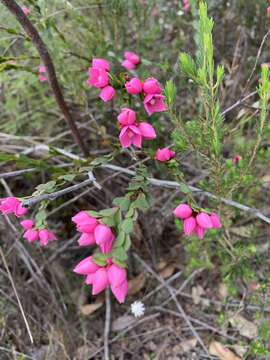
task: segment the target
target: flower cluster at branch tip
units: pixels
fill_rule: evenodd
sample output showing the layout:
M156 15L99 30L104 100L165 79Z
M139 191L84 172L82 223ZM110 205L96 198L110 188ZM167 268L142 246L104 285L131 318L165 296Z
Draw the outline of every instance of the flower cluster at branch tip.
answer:
M10 197L0 200L0 211L1 213L6 215L10 214L14 214L18 218L26 214L28 210L27 208L23 207L22 203L17 198L13 197Z
M128 108L123 108L121 112L118 116L118 120L121 130L119 135L119 139L122 147L125 148L130 147L128 146L133 145L138 148L141 148L143 140L151 140L156 138L156 133L154 128L149 123L143 122L138 123L136 117L136 113L132 110Z
M46 82L48 80L46 74L46 67L44 65L40 65L39 67L39 71L38 78L40 82Z
M161 94L162 90L158 82L155 78L151 78L147 79L143 82L137 78L133 78L127 81L125 85L126 91L130 94L134 95L138 94L143 93L144 97L144 105L145 109L149 116L150 116L154 113L158 112L162 112L166 110L165 102L165 97Z
M72 220L76 225L77 231L82 233L78 241L79 245L81 246L98 245L102 253L106 254L112 250L112 246L115 239L115 236L109 226L99 223L96 218L89 216L86 211L82 211L73 217L72 216Z
M190 8L189 0L183 0L183 9L186 13L187 12L191 9Z
M31 243L39 240L41 246L46 246L51 241L57 240L55 234L44 228L40 229L35 228L32 220L26 219L28 220L24 220L20 223L23 228L24 228L25 232L23 236L27 241Z
M189 236L196 235L199 239L203 238L207 229L221 228L222 227L219 216L216 213L208 214L205 212L197 212L193 210L189 205L185 204L181 204L175 208L173 212L175 216L183 221L183 227L185 235Z
M136 67L140 62L140 58L136 53L128 51L125 51L124 55L124 59L121 64L126 70L134 70Z
M126 270L114 264L111 259L107 259L107 265L103 267L96 264L93 260L91 256L89 256L81 261L77 264L73 271L78 274L86 276L85 283L92 286L92 295L97 295L108 287L110 286L112 292L119 303L123 303L127 294L128 290L128 284Z
M109 84L109 77L110 65L108 61L104 59L98 58L94 58L92 61L92 65L88 70L89 79L85 82L90 86L101 89L99 96L104 102L108 102L108 101L112 100L115 94L115 89L110 85Z
M21 8L24 14L24 15L28 16L30 13L30 9L28 7L24 6L21 7Z
M172 151L166 147L165 148L159 149L157 150L155 155L155 159L161 162L165 162L170 160L175 157L175 151Z

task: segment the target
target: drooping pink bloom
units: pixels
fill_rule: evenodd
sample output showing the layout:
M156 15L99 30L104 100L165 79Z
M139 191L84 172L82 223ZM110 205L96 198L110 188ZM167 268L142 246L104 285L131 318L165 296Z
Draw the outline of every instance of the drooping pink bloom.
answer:
M115 297L119 303L124 303L126 296L128 292L128 282L126 279L121 285L117 286L111 286L111 290L113 293Z
M270 6L268 6L267 9L267 14L270 14Z
M115 237L111 229L111 228L106 225L100 224L95 229L94 234L96 243L100 248L102 253L109 253L112 249L113 242L115 238Z
M185 219L190 217L192 214L192 210L190 206L186 204L180 204L175 208L173 212L176 217L181 219Z
M127 126L123 126L119 135L119 139L122 147L125 148L129 147L129 146L133 145L138 148L141 148L142 144L142 135L140 129L135 125L129 125Z
M232 163L235 165L237 165L242 158L241 155L238 154L234 156L232 160Z
M77 264L73 270L76 273L82 275L86 275L94 273L99 269L102 268L96 264L93 260L91 256L89 256L82 260Z
M155 78L150 78L145 80L143 86L143 90L145 94L161 94L161 88L158 82Z
M2 200L0 200L0 212L2 212L2 214L11 214L11 213L15 214L15 216L19 218L27 213L28 209L23 207L21 203L17 198L13 197L9 197Z
M82 211L73 217L72 216L72 220L76 225L77 231L84 233L91 233L96 229L94 228L98 225L98 221L94 218L89 215L84 211Z
M126 269L120 267L114 264L112 264L108 269L108 278L111 285L116 287L120 285L125 281L127 276L126 271Z
M111 101L115 95L115 90L112 86L108 85L103 88L102 89L99 95L100 98L105 102Z
M143 138L143 139L150 140L154 139L156 138L156 134L155 130L151 124L144 122L140 122L142 123L139 123L138 127L140 131Z
M95 68L104 69L102 70L108 71L110 70L110 66L109 62L105 59L99 58L93 58L92 61L92 67Z
M31 243L38 240L39 239L39 235L38 230L32 229L27 230L24 234L23 237L24 238L29 242Z
M26 230L32 229L33 227L33 221L29 219L25 220L24 220L20 222L21 226Z
M185 235L189 235L188 236L192 235L195 229L197 224L196 225L196 221L194 217L192 216L183 220L183 227Z
M221 228L222 226L219 216L215 213L212 213L210 216L212 224L212 227L215 228Z
M109 77L107 71L102 68L94 68L92 67L88 69L89 79L88 78L87 83L90 87L91 86L98 88L102 88L106 87L109 83Z
M196 217L196 221L199 226L205 229L209 229L213 227L213 225L210 217L207 213L201 212Z
M128 93L134 95L138 94L142 92L142 85L141 81L137 78L132 78L130 81L126 82L125 87Z
M128 51L125 51L124 56L125 59L129 61L135 65L139 64L140 62L140 58L136 53Z
M191 9L190 8L189 0L183 0L183 9L186 13L187 12Z
M24 6L21 7L21 8L24 14L24 15L28 16L30 13L30 9L28 7Z
M98 294L107 288L109 284L109 281L107 273L107 269L103 268L99 268L93 275L92 280L92 295L96 295Z
M53 241L57 239L54 233L53 233L46 229L41 229L43 230L39 230L38 234L41 246L45 246L51 241Z
M163 95L159 94L148 94L144 99L144 105L145 109L149 116L156 112L162 112L166 110L165 102L164 101L165 97Z
M128 108L123 108L117 118L120 124L123 126L131 125L135 123L136 121L136 113L132 110Z
M87 246L96 244L96 239L95 241L94 233L83 233L80 237L78 241L79 245L82 246Z
M121 65L127 70L131 70L135 69L136 65L130 61L129 60L125 60L123 61L122 61Z
M203 239L205 234L205 232L206 230L198 225L197 225L195 229L195 233L199 239Z
M164 162L168 161L173 158L175 157L175 152L165 147L166 148L160 149L159 148L156 152L155 159L159 161Z

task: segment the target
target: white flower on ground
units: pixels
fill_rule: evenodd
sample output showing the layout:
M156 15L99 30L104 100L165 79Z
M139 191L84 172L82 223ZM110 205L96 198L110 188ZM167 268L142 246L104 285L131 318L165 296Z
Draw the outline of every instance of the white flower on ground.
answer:
M143 316L145 311L145 307L143 303L140 301L135 301L135 302L131 304L131 311L132 313L136 318L139 317Z

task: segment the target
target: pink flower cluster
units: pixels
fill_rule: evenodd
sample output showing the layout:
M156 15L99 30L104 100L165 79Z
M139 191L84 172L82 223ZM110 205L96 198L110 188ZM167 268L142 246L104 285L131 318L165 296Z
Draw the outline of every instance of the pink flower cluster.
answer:
M86 211L81 211L73 217L72 216L72 220L76 225L77 231L82 233L78 241L80 246L87 246L95 244L99 246L102 253L107 253L111 252L113 243L114 239L115 241L115 236L112 231L111 228L97 221L97 219L88 215Z
M7 215L9 214L13 214L18 218L26 214L28 210L28 209L22 206L22 204L17 198L13 197L10 197L0 200L0 212Z
M39 71L38 78L40 82L46 82L48 80L46 74L46 67L44 65L40 65L39 67Z
M128 108L123 108L121 112L117 118L120 125L121 130L119 135L119 139L122 147L125 148L130 147L128 146L133 145L138 148L141 148L143 140L151 140L156 138L156 133L154 128L149 123L143 122L138 123L136 117L136 113L132 110Z
M20 223L23 228L24 228L25 232L23 236L27 241L31 243L39 240L41 246L47 246L50 241L57 240L56 236L53 233L46 229L41 229L39 230L34 228L34 224L32 220L26 219L28 220L25 220Z
M30 13L30 11L28 7L24 6L21 7L21 8L25 16L28 16Z
M110 286L112 291L118 302L123 303L128 291L128 286L126 270L114 264L111 259L107 259L107 266L103 267L96 264L92 259L92 257L87 257L80 262L74 269L74 272L82 275L86 275L86 284L92 285L92 294L95 295L99 293L109 286ZM82 233L78 241L80 246L86 246L95 244L99 246L100 250L103 254L107 254L111 252L115 236L112 231L111 228L101 223L95 218L91 216L85 211L81 211L72 218L72 220L75 224L78 232Z
M119 303L124 303L128 290L128 286L127 275L126 270L114 264L111 259L107 259L107 266L103 267L96 264L93 260L91 256L90 256L80 261L76 266L73 271L78 274L86 276L85 283L92 286L92 295L97 295L108 287L110 286L112 292Z
M115 89L111 86L109 84L109 75L110 65L108 61L104 59L98 58L94 58L92 61L92 65L88 70L89 79L86 81L88 85L97 88L101 89L99 96L104 102L108 102L108 101L112 100L115 94Z
M186 13L187 12L191 9L190 8L189 0L183 0L183 9Z
M132 78L131 80L127 81L125 85L126 91L130 94L134 95L142 93L144 96L144 105L145 109L149 116L150 116L154 113L158 112L162 112L166 110L165 101L164 103L165 97L161 94L162 90L158 82L155 78L151 78L147 79L143 82L137 78Z
M193 235L197 235L198 238L201 239L203 238L207 229L220 228L222 227L220 220L218 215L214 213L210 214L210 215L204 212L197 212L193 211L189 205L185 204L181 204L175 208L173 212L175 216L183 221L183 227L185 235L189 236Z
M124 54L124 59L121 64L126 70L132 70L136 68L136 67L140 62L140 57L136 54L134 52L126 51Z

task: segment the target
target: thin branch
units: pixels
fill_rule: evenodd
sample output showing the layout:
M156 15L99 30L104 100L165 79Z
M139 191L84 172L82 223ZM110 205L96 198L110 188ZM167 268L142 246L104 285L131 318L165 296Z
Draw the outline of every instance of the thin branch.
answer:
M82 139L76 124L66 103L61 89L58 81L52 59L49 53L45 44L36 29L28 18L23 12L20 6L13 0L0 0L16 18L23 28L29 37L39 53L41 59L43 63L46 68L46 73L48 77L51 88L55 97L56 101L68 124L71 130L74 139L81 149L85 157L89 156L88 155L88 150Z
M257 90L255 91L254 91L242 98L241 98L235 103L226 109L221 113L222 116L226 115L226 114L234 109L245 102L247 100L257 94Z
M104 359L106 360L110 360L109 345L109 337L111 321L111 308L110 293L110 289L106 289L106 314L104 332Z
M188 187L190 191L196 194L200 194L205 196L209 198L215 199L220 201L227 205L237 208L254 216L260 219L269 224L270 224L270 218L266 217L261 211L255 208L252 208L232 200L225 198L221 197L221 198L211 193L190 185ZM177 189L181 190L181 186L182 184L175 181L161 180L154 178L148 178L149 183L154 186L166 188ZM126 174L130 176L135 176L136 172L132 170L115 165L109 164L103 164L100 168ZM82 161L86 159L62 149L56 148L57 152L71 159L76 160L80 160ZM38 150L49 151L49 147L46 145L39 145L31 150ZM62 190L58 192L56 197L64 195L67 192L73 191L73 189L68 188ZM35 198L32 198L33 204L43 200L36 200L35 202ZM48 194L52 196L56 193Z

